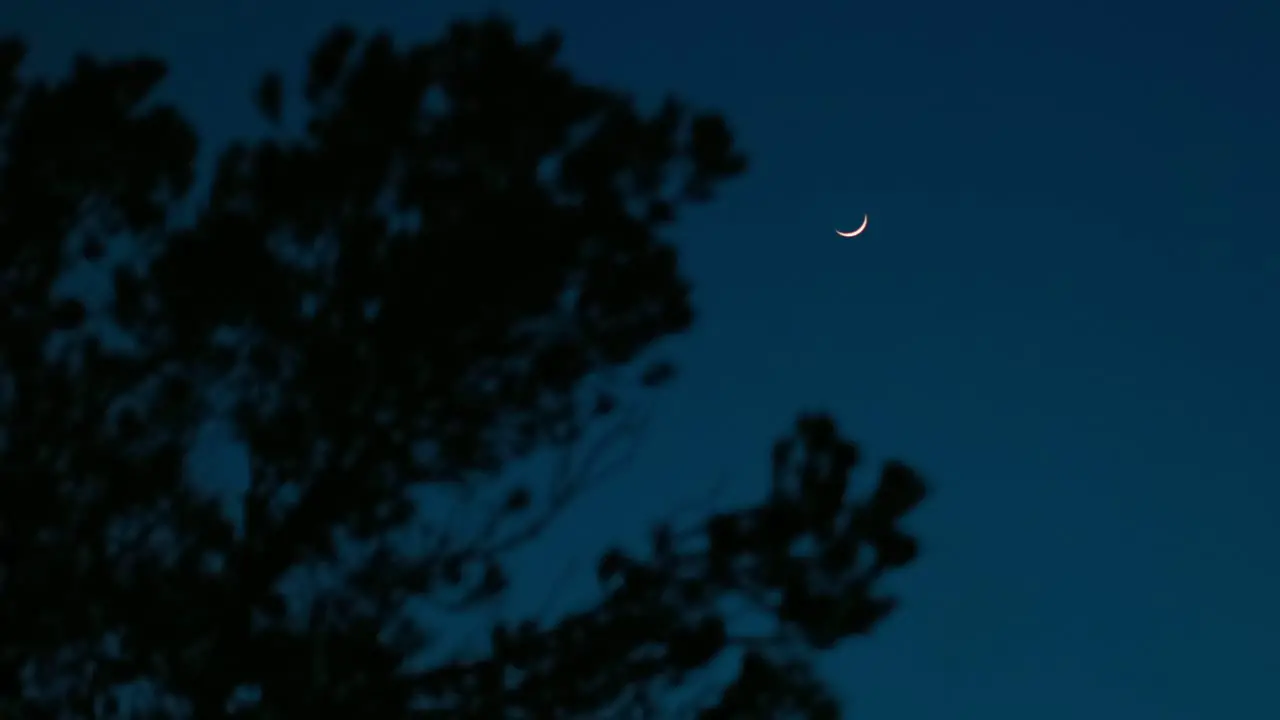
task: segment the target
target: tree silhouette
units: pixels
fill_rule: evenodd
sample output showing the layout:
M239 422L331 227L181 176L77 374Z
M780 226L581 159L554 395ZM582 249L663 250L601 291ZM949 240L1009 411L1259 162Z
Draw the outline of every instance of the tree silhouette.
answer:
M870 630L895 604L875 588L884 573L912 562L917 544L898 524L926 492L920 478L903 464L888 463L873 490L854 499L847 486L859 452L826 415L805 415L773 451L773 488L757 505L654 528L652 547L602 553L596 604L561 617L494 622L486 651L426 660L441 630L409 609L419 602L465 616L504 592L508 551L536 536L588 482L572 465L545 484L516 482L503 470L541 451L581 458L595 433L625 432L641 399L674 371L650 350L692 324L689 289L662 229L746 165L724 120L669 100L647 115L619 92L583 84L556 63L557 37L520 41L507 21L456 23L440 41L399 50L385 33L363 40L345 27L328 34L311 56L295 128L285 81L268 74L254 95L272 134L226 148L193 219L180 217L193 182L197 134L175 109L148 100L166 67L155 59L102 62L79 57L69 78L55 84L19 78L22 42L0 45L0 581L0 714L4 717L305 717L313 711L351 717L836 717L836 701L812 672L813 653ZM190 480L190 448L211 417L228 422L249 460L249 484L232 508ZM703 683L717 658L737 660L738 677L676 707L673 692ZM772 618L775 631L760 636L740 633L729 599ZM424 516L424 496L473 517L470 530Z

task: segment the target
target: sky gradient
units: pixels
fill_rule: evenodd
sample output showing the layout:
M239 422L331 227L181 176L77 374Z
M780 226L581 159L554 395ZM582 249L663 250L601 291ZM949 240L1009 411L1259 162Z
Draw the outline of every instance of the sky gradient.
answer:
M261 133L249 93L264 69L296 77L319 34L338 22L392 30L400 42L433 38L459 13L506 11L527 35L555 26L565 33L564 62L583 77L655 99L668 90L726 113L753 163L747 175L674 228L701 312L694 331L672 344L683 373L664 399L637 462L613 484L586 499L525 563L530 577L554 578L565 561L580 559L584 579L596 547L638 535L652 517L727 481L723 500L755 498L765 485L769 444L806 408L828 408L873 459L901 456L929 475L936 494L910 521L926 543L923 558L895 584L905 605L873 638L851 643L824 664L856 718L1078 719L1088 717L1196 718L1280 716L1274 681L1280 674L1280 458L1280 95L1268 90L1280 73L1280 5L1269 0L1000 2L595 3L582 0L481 2L161 0L20 0L6 9L5 25L33 43L27 71L62 74L74 52L160 55L172 64L165 91L203 131L204 157L234 135ZM858 222L868 212L869 230L852 240L833 234Z

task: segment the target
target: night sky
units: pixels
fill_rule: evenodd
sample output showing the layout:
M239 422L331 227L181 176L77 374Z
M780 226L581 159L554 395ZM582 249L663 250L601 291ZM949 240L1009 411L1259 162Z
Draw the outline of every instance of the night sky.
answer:
M674 228L701 310L695 330L670 345L683 373L663 396L637 462L583 502L527 560L517 605L540 602L567 562L580 572L565 594L587 597L593 552L611 539L635 540L654 517L724 484L720 502L756 499L765 487L769 444L805 409L826 407L874 460L901 456L928 474L936 494L910 521L927 545L922 559L895 584L904 608L869 639L852 642L824 664L856 717L1014 719L1280 717L1273 681L1280 676L1280 458L1280 219L1280 4L1271 0L1014 2L588 2L584 0L481 2L173 0L23 0L8 5L4 24L33 42L28 71L63 73L73 52L158 55L172 62L164 97L178 101L214 148L237 134L261 132L249 94L262 70L279 69L296 78L313 43L336 22L391 29L400 41L434 38L459 12L507 11L526 35L557 26L565 34L564 62L586 79L633 91L646 102L669 90L727 113L753 163L747 175ZM205 447L200 464L234 483L235 453ZM855 226L868 212L870 229L852 240L832 231Z

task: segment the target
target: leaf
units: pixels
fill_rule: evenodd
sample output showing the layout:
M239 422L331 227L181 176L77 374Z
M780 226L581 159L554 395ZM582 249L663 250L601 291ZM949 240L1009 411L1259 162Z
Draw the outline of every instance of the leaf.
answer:
M86 317L86 309L83 303L75 299L64 299L56 304L52 312L52 321L55 329L65 331L74 329L82 325Z
M267 120L273 124L279 124L281 119L283 96L283 86L281 76L277 73L268 73L262 78L255 94L255 102L259 110Z

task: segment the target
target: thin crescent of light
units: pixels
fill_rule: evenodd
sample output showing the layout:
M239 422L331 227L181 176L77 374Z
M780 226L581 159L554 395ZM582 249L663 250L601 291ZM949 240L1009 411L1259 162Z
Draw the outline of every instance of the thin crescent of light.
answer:
M855 237L864 231L868 224L869 216L864 213L864 219L861 225L855 230L851 232L843 232L837 229L836 233L843 237Z

